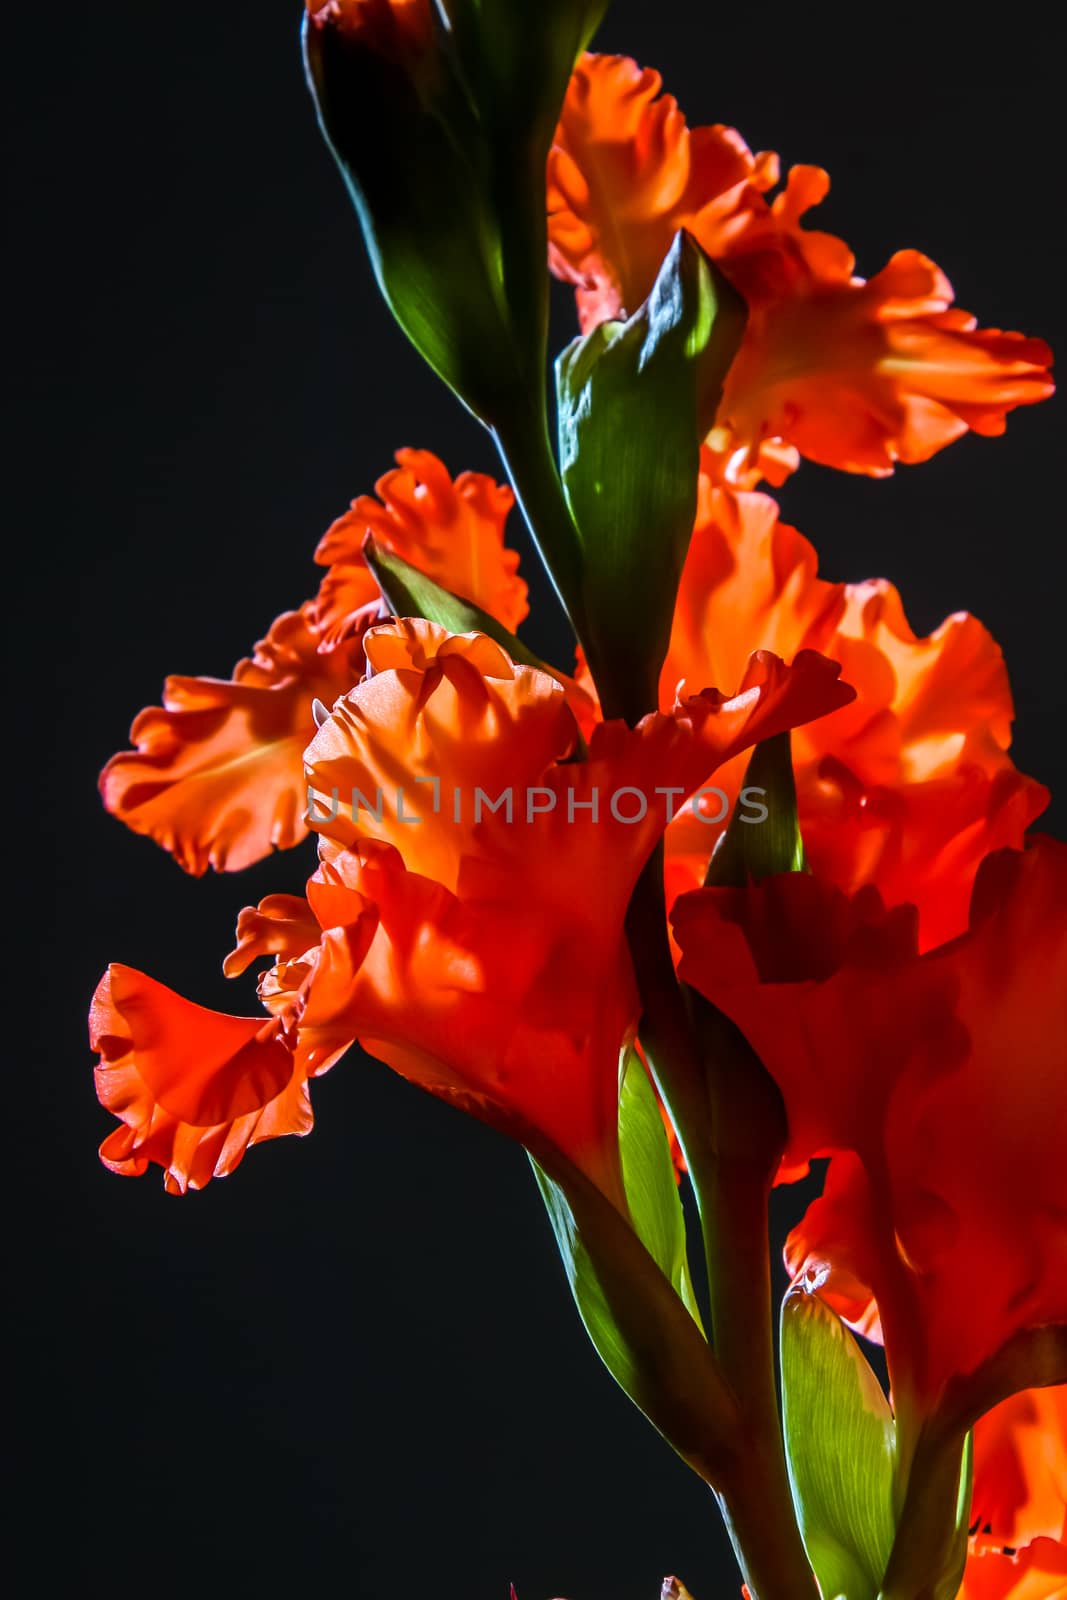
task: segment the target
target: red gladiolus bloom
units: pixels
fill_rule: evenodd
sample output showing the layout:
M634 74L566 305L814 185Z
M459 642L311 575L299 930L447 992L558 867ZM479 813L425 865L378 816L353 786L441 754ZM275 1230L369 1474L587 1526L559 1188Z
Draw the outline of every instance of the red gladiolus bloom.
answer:
M850 899L804 874L773 878L745 891L705 890L680 898L673 914L683 977L736 1020L783 1091L789 1126L787 1164L795 1170L814 1155L831 1154L825 1191L788 1241L790 1269L816 1271L826 1279L820 1291L848 1321L871 1330L871 1293L878 1306L896 1393L928 1406L951 1375L971 1373L1022 1329L1067 1321L1067 1166L1063 1163L1062 1130L1067 1122L1067 846L1040 837L1024 852L1002 851L986 859L976 880L969 932L920 958L916 954L913 910L904 906L885 914L873 890Z
M1002 433L1007 411L1050 395L1050 351L1042 341L976 327L975 319L953 307L952 287L934 263L914 250L899 251L869 282L855 276L853 254L841 240L802 228L800 218L826 195L830 179L819 168L795 167L773 202L766 197L780 175L776 155L753 155L737 133L720 125L690 130L671 96L660 95L660 77L625 58L586 55L575 70L563 109L548 172L550 263L555 274L575 284L582 329L635 310L646 296L677 229L688 230L743 294L750 312L745 337L727 380L718 418L720 436L753 462L768 440L782 440L810 459L846 470L876 475L890 473L896 461L921 462L970 429L983 434Z

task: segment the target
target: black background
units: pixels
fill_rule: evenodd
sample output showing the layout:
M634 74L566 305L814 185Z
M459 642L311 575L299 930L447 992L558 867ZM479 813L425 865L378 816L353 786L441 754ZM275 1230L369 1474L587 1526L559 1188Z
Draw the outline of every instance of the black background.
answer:
M8 703L16 718L5 772L24 809L11 836L7 1024L8 1274L22 1346L7 1377L28 1425L15 1448L26 1594L48 1581L158 1594L386 1594L503 1600L512 1579L522 1600L652 1600L664 1571L680 1571L700 1600L738 1591L711 1500L612 1386L578 1327L522 1153L366 1061L351 1058L315 1087L315 1133L255 1150L235 1178L180 1201L165 1197L156 1172L136 1184L106 1174L94 1152L111 1121L95 1104L83 1024L89 995L109 958L135 964L203 1003L251 1012L255 999L218 975L237 909L271 889L299 888L308 854L267 861L242 878L185 879L164 854L104 817L94 775L168 671L225 674L275 616L313 591L315 539L353 494L369 490L399 444L431 446L450 466L494 469L489 443L410 352L377 299L352 214L316 132L298 67L298 0L179 6L114 3L30 8L11 59L12 331L20 362L9 486ZM972 7L938 8L937 26L912 14L801 8L785 23L763 10L617 0L599 42L660 66L693 121L735 122L753 145L830 167L835 189L819 220L849 238L867 275L903 244L934 254L982 322L1059 338L1064 280L1057 84L1037 5L1012 6L1009 33L980 41ZM806 467L783 494L788 515L816 540L830 578L892 577L918 629L961 607L975 610L1005 644L1018 700L1017 761L1050 783L1063 778L1061 427L1056 405L1014 415L1005 441L963 440L932 463L879 484Z

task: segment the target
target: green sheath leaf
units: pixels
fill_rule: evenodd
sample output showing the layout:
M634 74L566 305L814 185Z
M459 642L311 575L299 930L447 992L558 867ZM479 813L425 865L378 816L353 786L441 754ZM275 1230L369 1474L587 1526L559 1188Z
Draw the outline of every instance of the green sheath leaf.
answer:
M560 460L564 489L579 535L586 648L607 714L635 719L656 706L659 674L668 644L676 594L691 535L696 506L700 441L712 421L723 381L745 325L742 302L691 237L678 233L646 302L626 323L604 323L571 344L557 362Z
M889 1403L853 1335L818 1295L796 1287L785 1296L781 1316L781 1355L785 1441L791 1481L804 1543L825 1600L877 1600L895 1535L893 1503L895 1430Z
M636 1051L629 1051L623 1068L619 1112L619 1136L624 1188L631 1216L637 1235L679 1295L698 1325L702 1326L688 1264L684 1216L666 1131L656 1095L647 1073Z
M741 887L774 874L807 871L797 811L797 798L791 758L791 734L787 731L758 744L748 764L734 813L712 856L706 878L707 885Z

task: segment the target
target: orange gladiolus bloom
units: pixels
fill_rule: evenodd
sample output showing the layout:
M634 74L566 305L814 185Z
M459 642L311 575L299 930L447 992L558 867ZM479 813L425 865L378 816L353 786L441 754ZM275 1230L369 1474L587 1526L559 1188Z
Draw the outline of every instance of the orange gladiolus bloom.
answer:
M677 601L669 649L660 680L660 706L668 709L680 689L689 694L711 683L738 682L750 649L760 646L788 658L810 648L841 662L844 677L858 692L849 706L795 731L793 755L801 833L814 872L850 894L872 883L888 905L910 902L919 909L921 950L931 948L965 930L973 880L983 858L996 848L1021 846L1026 829L1048 802L1048 790L1015 769L1008 754L1014 708L1001 651L980 621L957 612L926 638L917 638L906 619L898 590L883 580L843 585L818 578L816 550L800 533L780 520L776 502L765 494L737 491L721 484L722 462L704 450L697 516ZM710 796L699 817L687 808L667 832L668 899L701 884L713 845L725 823L727 803ZM715 782L732 807L741 788L746 761L740 758L717 771Z
M272 1107L282 1088L297 1096L355 1040L418 1083L536 1146L550 1143L614 1194L619 1053L637 1026L637 1002L622 925L633 882L665 824L667 787L684 796L739 750L849 700L833 664L806 652L790 668L766 653L753 658L733 700L710 691L679 702L669 717L654 712L631 731L619 722L599 726L585 761L570 761L577 728L563 686L545 673L517 665L493 642L479 634L455 637L427 622L409 621L373 628L364 641L373 674L340 700L306 751L321 860L304 902L282 895L242 914L230 973L269 953L280 958L261 982L260 995L276 1020L260 1036L251 1022L199 1011L135 974L136 1010L102 986L93 1037L127 1076L117 1091L106 1078L101 1089L124 1120L121 1170L138 1171L150 1159L165 1166L174 1189L231 1170L246 1118ZM291 1052L292 1078L268 1076L258 1055L269 1044L272 1064ZM241 1054L255 1040L255 1081L238 1094ZM245 1141L293 1130L271 1111L268 1134L255 1125Z
M974 1435L975 1472L971 1514L972 1535L960 1600L1053 1600L1067 1595L1067 1387L1027 1390L1002 1403L977 1424Z
M375 485L382 503L364 495L328 530L315 556L328 570L316 599L277 619L250 658L238 663L230 680L170 676L164 683L163 706L146 709L135 719L130 736L137 749L112 757L99 780L105 806L136 832L150 836L171 852L185 871L240 870L278 848L288 848L306 837L303 753L315 730L314 701L329 707L360 680L364 667L362 635L381 615L381 596L361 552L367 534L456 594L473 601L512 629L526 614L526 586L517 575L518 556L503 545L504 521L513 502L511 491L478 473L463 473L453 482L439 460L428 451L400 450L397 466Z
M737 132L719 125L690 130L671 96L660 95L660 76L623 57L586 55L574 70L548 168L550 263L555 274L576 285L582 331L607 318L632 313L646 296L677 229L686 228L744 295L750 316L741 349L728 377L718 420L720 435L754 461L766 440L784 441L808 458L849 471L883 476L899 461L918 463L967 431L1000 434L1007 411L1049 396L1051 354L1043 341L977 328L974 318L953 307L952 287L932 261L915 251L901 251L868 283L854 275L854 255L841 240L802 228L802 215L825 197L830 181L821 168L795 167L775 200L765 197L780 175L774 154L753 155Z
M825 1190L788 1242L789 1265L826 1277L820 1291L848 1321L871 1330L870 1294L877 1303L896 1390L927 1404L952 1374L972 1372L1020 1329L1067 1320L1067 1168L1063 1162L1062 1129L1067 1123L1067 846L1038 837L1025 852L1001 851L985 860L976 881L969 932L918 958L911 907L884 912L873 890L852 899L804 874L772 878L746 891L705 890L680 898L674 910L675 933L683 953L679 974L735 1019L778 1082L790 1124L787 1163L794 1170L816 1154L832 1155Z

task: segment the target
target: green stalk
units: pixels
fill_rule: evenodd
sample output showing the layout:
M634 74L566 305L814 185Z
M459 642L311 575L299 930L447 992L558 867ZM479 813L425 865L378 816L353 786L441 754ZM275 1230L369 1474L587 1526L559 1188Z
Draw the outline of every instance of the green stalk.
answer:
M962 1580L967 1551L966 1537L960 1535L967 1516L971 1488L966 1433L939 1427L933 1419L920 1432L911 1455L906 1493L879 1600L954 1600Z
M563 609L578 639L585 633L578 534L565 499L556 460L549 437L547 413L543 388L539 395L530 397L530 410L498 423L490 430L534 544L539 553Z
M697 1030L674 972L667 935L661 847L647 864L631 903L628 928L642 1002L641 1040L682 1144L700 1216L708 1274L711 1340L718 1364L741 1409L744 1449L715 1491L753 1600L817 1600L818 1591L799 1531L787 1471L776 1389L767 1208L770 1187L785 1143L785 1118L777 1089L742 1036L729 1020L701 1002Z

